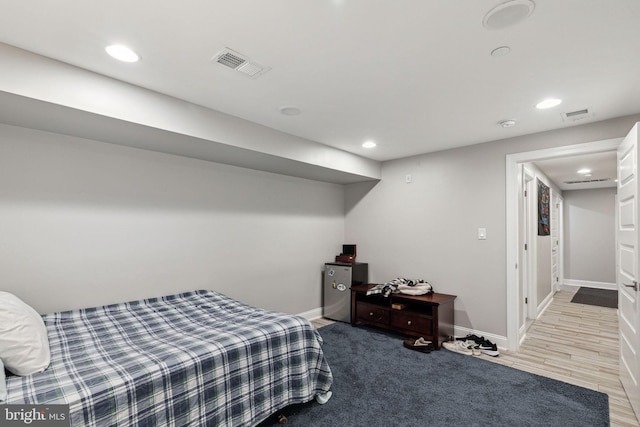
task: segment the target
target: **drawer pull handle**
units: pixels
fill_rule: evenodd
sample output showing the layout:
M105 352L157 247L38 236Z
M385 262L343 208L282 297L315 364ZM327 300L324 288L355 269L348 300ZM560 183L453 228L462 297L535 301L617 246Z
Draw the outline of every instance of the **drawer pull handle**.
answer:
M410 319L408 322L407 320L407 325L411 325L412 323Z

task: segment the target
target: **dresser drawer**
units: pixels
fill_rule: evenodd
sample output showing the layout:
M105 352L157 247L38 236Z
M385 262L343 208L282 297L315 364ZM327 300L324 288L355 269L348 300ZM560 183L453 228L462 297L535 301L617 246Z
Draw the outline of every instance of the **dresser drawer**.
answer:
M381 324L388 325L389 321L389 309L385 307L378 305L361 302L357 304L357 310L356 315L357 319L363 322L372 323L376 323Z
M429 336L432 336L432 318L418 313L412 312L392 311L391 322L392 327L411 331Z

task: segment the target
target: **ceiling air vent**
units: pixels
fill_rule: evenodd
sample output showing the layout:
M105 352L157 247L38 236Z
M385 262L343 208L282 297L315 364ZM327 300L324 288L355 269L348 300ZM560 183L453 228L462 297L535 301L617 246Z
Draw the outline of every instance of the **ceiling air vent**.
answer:
M578 184L591 183L602 182L606 182L611 180L611 178L601 178L597 179L590 179L580 180L568 181L564 181L565 184Z
M586 118L593 117L593 113L590 112L590 109L586 108L584 109L578 110L570 112L562 113L562 117L563 121L575 122Z
M241 54L228 48L225 48L216 54L211 60L232 69L251 78L256 78L270 70L270 68L261 65Z

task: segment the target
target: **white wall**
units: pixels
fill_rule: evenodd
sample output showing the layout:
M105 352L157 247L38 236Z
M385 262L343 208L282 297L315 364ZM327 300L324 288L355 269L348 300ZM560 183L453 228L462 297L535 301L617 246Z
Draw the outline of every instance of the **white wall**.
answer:
M344 187L99 142L4 125L0 127L0 289L15 293L42 313L104 304L203 288L216 290L256 306L292 313L300 313L321 307L321 267L340 250L344 236Z
M601 189L564 191L565 255L565 278L567 282L574 283L582 281L612 284L616 283L615 260L615 196L617 192L615 188L605 188Z
M399 276L421 278L430 281L438 292L457 295L455 306L455 325L500 336L507 336L506 293L505 158L507 154L615 138L625 136L640 116L632 116L521 137L391 161L383 163L382 181L377 184L351 184L346 187L346 240L358 243L358 258L370 263L370 280L382 282ZM477 240L478 227L487 228L487 240ZM413 183L405 184L405 174L412 174Z

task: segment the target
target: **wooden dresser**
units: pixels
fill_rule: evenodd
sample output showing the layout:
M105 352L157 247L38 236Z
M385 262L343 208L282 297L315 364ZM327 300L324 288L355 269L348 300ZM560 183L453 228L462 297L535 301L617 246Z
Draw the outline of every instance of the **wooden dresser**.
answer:
M397 293L387 297L376 295L367 296L366 292L375 284L352 285L351 292L351 325L366 324L394 331L403 334L416 337L422 337L433 342L438 350L442 343L454 335L454 301L457 296L435 293L428 295L411 296Z

